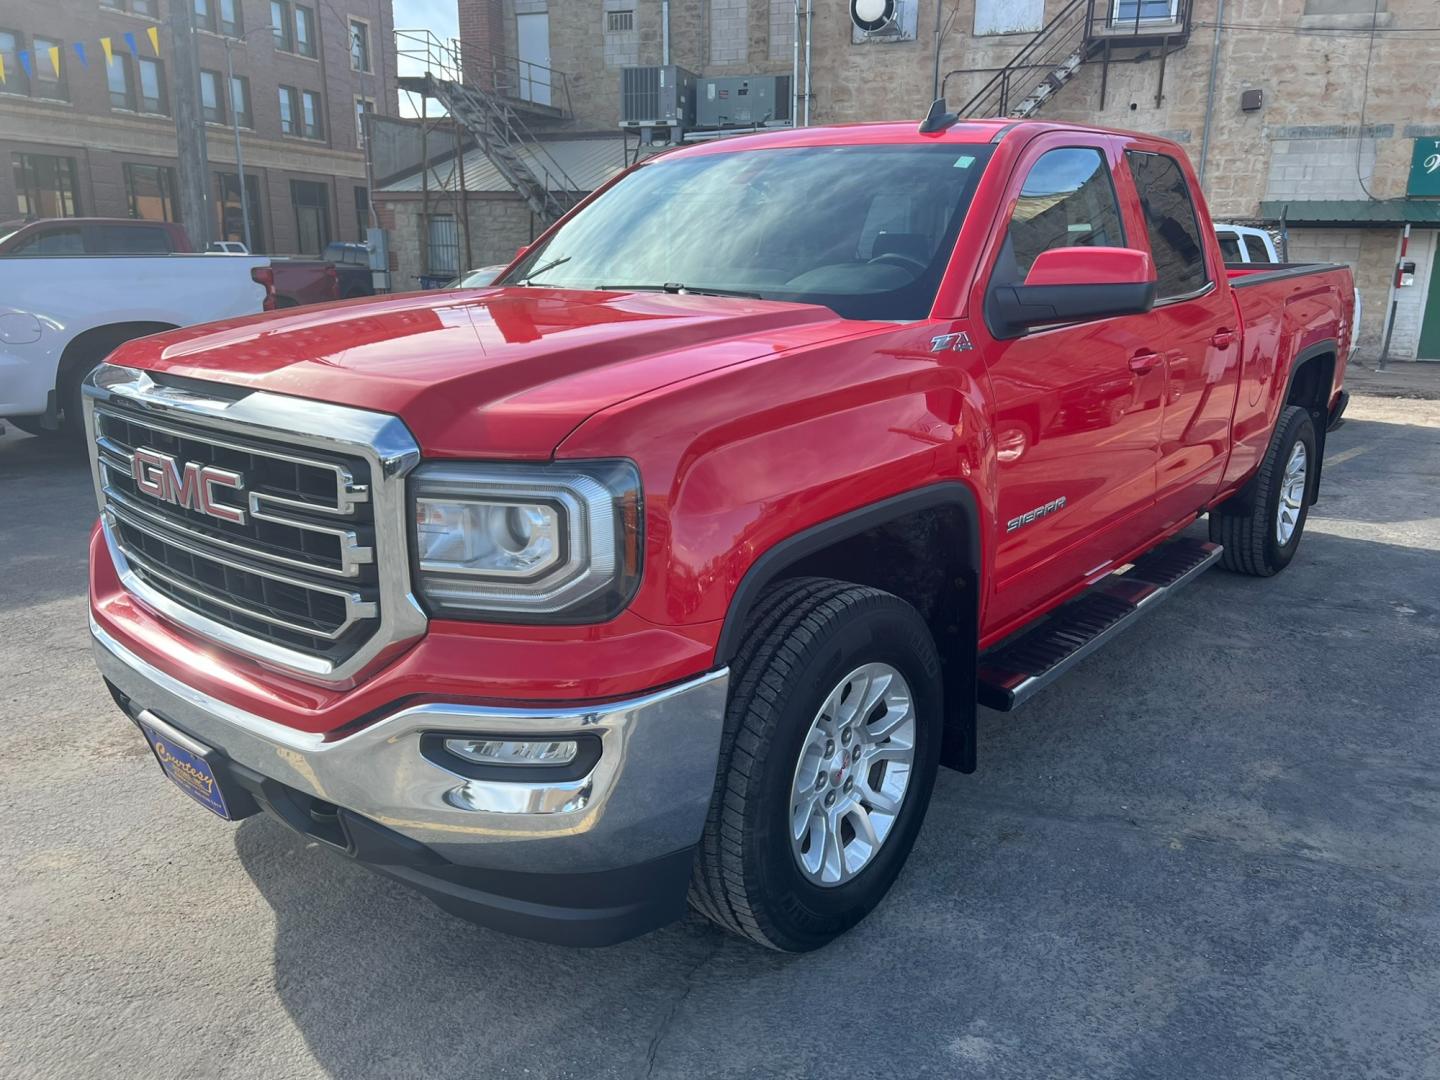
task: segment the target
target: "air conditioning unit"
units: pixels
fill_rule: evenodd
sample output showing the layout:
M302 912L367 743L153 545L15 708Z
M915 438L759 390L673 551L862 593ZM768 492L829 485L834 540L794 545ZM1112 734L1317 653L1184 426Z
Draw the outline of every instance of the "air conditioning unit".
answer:
M696 103L696 76L677 65L626 67L621 69L621 93L620 126L624 128L670 127L683 130L694 126Z
M773 76L720 77L700 79L698 86L695 125L697 129L719 129L789 123L791 119L791 77L787 75Z

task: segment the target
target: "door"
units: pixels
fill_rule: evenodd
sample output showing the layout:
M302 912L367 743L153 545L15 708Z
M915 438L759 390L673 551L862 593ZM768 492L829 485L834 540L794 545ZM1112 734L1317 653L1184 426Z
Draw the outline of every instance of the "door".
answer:
M1417 360L1440 360L1440 243L1436 243L1434 259L1430 271L1426 302L1418 345Z
M550 38L547 12L517 14L518 72L518 98L542 105L551 105Z
M1165 394L1156 485L1158 522L1162 526L1201 509L1219 487L1230 444L1230 426L1238 390L1240 359L1240 329L1232 295L1222 283L1223 270L1208 244L1193 199L1190 177L1174 157L1133 148L1125 156L1138 199L1157 276L1156 306L1149 317L1153 326L1153 345L1164 359Z
M1080 323L1036 329L1010 340L991 340L986 350L993 397L997 471L996 573L987 610L986 634L1004 629L1122 555L1147 537L1133 533L1153 506L1164 375L1154 351L1148 315L1096 319ZM1052 248L1084 246L1141 246L1127 235L1111 173L1117 151L1098 138L1095 145L1075 146L1073 134L1037 139L1019 163L1006 203L1016 201L984 286L1022 283L1039 252ZM983 311L983 296L971 302Z

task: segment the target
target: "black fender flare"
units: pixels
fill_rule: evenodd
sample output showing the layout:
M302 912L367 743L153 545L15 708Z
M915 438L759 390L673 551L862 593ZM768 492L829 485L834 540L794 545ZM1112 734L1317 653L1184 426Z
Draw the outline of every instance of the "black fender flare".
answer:
M975 673L978 651L979 585L982 575L981 514L974 492L961 481L943 481L883 499L809 527L782 540L763 552L743 575L731 598L716 647L716 665L730 664L739 649L753 607L766 588L804 558L888 523L921 511L948 508L958 510L964 525L964 550L955 553L957 566L964 571L945 610L945 624L953 628L953 641L938 644L944 661L946 725L941 762L962 772L974 772L976 756L976 718Z

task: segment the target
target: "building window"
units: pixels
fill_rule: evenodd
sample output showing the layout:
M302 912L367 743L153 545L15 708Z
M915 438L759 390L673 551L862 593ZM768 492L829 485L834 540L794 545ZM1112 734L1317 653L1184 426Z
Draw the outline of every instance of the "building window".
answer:
M194 23L196 28L215 32L217 28L216 14L213 0L193 0L194 16Z
M207 122L221 124L226 123L226 112L223 97L221 93L222 77L218 72L203 70L200 73L200 86L203 118Z
M271 0L271 22L277 49L313 58L317 56L314 9L284 0Z
M371 71L370 42L370 31L367 23L357 19L350 19L351 47L351 65L353 70L367 73Z
M156 114L168 114L168 99L163 66L159 60L144 58L132 61L131 57L116 54L108 65L107 77L112 108Z
M287 52L295 52L294 45L293 27L290 6L285 0L271 0L271 24L274 35L275 48Z
M280 123L282 134L293 135L298 134L297 118L299 113L298 98L298 92L295 88L282 85L278 87L278 93L280 113Z
M34 97L68 101L64 61L64 44L59 40L37 36L32 39L32 61L34 76L32 91ZM58 69L52 61L51 49L57 50L54 55L60 58Z
M254 125L251 109L251 103L249 83L247 78L242 76L234 76L231 80L230 106L233 112L235 123L244 128L253 129Z
M160 61L147 58L141 58L137 61L139 73L139 99L142 112L161 114L168 114L168 101L163 67Z
M180 220L176 189L175 171L169 167L154 165L125 163L124 172L130 217L142 220L176 222Z
M13 172L20 216L28 218L76 217L80 214L76 163L74 158L35 154L14 154L13 159Z
M460 246L459 233L455 217L448 214L435 214L428 217L428 261L427 274L442 278L458 277L460 272Z
M239 182L236 173L216 173L219 220L219 239L228 241L245 242ZM245 178L245 191L248 204L250 227L250 248L253 253L263 253L266 247L261 226L262 222L259 181L255 174L247 172Z
M100 7L121 11L127 11L134 14L153 18L157 17L157 5L156 0L100 0Z
M290 182L292 202L295 209L297 246L300 253L319 256L331 240L328 207L328 189L325 183L293 180Z
M314 13L313 9L298 5L293 6L295 51L301 55L314 58L316 53Z
M367 239L370 220L369 201L367 187L357 186L354 189L354 200L358 237L364 243Z
M0 28L0 55L13 57L24 48L23 36L16 31ZM28 86L24 80L23 68L19 67L18 63L11 64L16 70L8 74L8 81L0 86L0 93L23 94L28 93Z
M107 66L107 77L110 99L112 108L135 111L134 85L130 65L126 56L115 55Z
M220 31L227 36L237 37L243 35L243 20L239 0L219 0Z
M361 98L355 98L357 148L363 148L365 144L366 132L366 123L365 116L375 113L375 102L369 99Z
M320 94L310 91L302 91L301 96L303 124L302 134L307 138L320 139L324 138L323 123L323 112Z
M634 31L634 10L616 10L606 12L606 25L605 29L607 33L617 33Z

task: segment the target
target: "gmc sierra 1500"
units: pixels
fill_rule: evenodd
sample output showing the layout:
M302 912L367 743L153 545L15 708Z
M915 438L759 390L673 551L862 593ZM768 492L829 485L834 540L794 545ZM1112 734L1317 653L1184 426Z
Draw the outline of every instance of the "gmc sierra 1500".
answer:
M176 331L122 346L87 386L87 419L101 517L91 545L91 627L101 672L173 781L223 818L269 810L291 826L485 925L576 945L614 942L681 916L687 902L726 929L778 950L814 949L851 927L880 901L908 857L940 764L974 770L976 703L1009 710L1216 561L1239 574L1270 576L1292 560L1318 487L1326 432L1343 410L1353 288L1344 267L1281 265L1230 278L1185 154L1162 138L1043 122L959 121L933 113L926 123L800 129L689 146L635 166L556 223L490 289L386 298ZM1176 536L1208 512L1209 543Z

